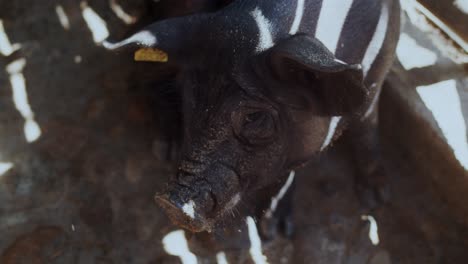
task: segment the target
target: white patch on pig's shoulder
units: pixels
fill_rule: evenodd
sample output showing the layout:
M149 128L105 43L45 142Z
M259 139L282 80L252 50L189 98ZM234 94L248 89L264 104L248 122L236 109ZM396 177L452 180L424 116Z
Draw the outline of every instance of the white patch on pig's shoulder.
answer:
M193 219L194 217L195 219L195 204L193 200L190 200L189 202L183 205L182 209L184 213L185 214Z
M259 30L259 41L257 46L256 49L257 52L261 52L269 48L273 47L274 44L272 35L271 30L272 26L270 21L264 16L261 10L257 7L250 13L256 22Z

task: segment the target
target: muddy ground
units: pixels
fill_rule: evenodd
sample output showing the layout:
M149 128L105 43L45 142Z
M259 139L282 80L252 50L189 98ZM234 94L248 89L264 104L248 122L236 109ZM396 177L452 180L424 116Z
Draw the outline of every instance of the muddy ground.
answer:
M161 239L176 228L153 202L153 194L161 189L174 171L173 148L167 133L173 128L172 110L154 89L158 65L133 63L131 54L115 54L106 51L94 42L91 33L82 16L79 2L70 0L56 1L0 0L0 18L12 43L21 43L21 49L7 56L0 56L0 162L10 162L14 165L0 177L0 263L180 263L179 259L164 252ZM467 68L441 58L437 67L448 70L448 74L430 67L416 71L406 71L396 62L382 95L380 132L388 177L389 201L370 210L359 201L354 186L355 167L344 137L328 152L298 172L294 208L296 231L292 238L279 237L272 241L264 241L264 251L270 263L369 263L373 264L434 263L468 263L468 184L465 171L455 159L450 149L435 130L430 115L413 89L419 83L428 83L458 77L458 91L466 97L468 91ZM89 1L89 5L106 21L110 34L116 39L126 36L159 15L157 5L151 1L120 1L125 11L138 19L136 24L127 25L114 14L106 1ZM24 120L13 101L7 65L20 58L26 58L24 74L28 99L42 133L37 140L28 143L23 132ZM225 251L231 263L251 263L246 250L231 248L218 238L219 248L203 246L199 236L187 234L192 251L199 255L201 263L216 263L215 255L221 250ZM369 222L361 220L363 215L372 215L378 222L379 243L375 246L369 238ZM56 12L57 3L61 5L68 16L70 28L66 31L59 22ZM428 43L423 34L408 25L406 29L423 42Z

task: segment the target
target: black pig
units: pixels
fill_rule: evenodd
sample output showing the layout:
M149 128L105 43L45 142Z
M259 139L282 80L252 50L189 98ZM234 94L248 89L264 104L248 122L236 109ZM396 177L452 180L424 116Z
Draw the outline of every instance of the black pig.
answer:
M382 83L392 63L399 32L399 20L400 8L397 0L237 0L218 11L166 20L153 24L127 39L117 43L104 42L104 46L109 49L129 47L158 49L163 55L159 60L177 65L179 69L178 82L182 92L183 110L183 149L178 172L165 193L157 196L157 200L175 223L195 232L210 230L247 195L252 196L260 190L288 180L287 185L291 182L290 172L323 151L347 128L367 127L375 122L374 109ZM271 211L266 210L267 217L271 217Z

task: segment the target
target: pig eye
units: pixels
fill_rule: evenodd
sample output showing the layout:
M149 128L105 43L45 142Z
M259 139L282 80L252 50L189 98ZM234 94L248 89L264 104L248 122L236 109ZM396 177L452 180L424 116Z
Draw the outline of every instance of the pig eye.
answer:
M272 114L267 111L256 111L252 112L245 113L241 126L240 135L244 140L253 145L265 144L271 141L273 135L275 131L275 123Z

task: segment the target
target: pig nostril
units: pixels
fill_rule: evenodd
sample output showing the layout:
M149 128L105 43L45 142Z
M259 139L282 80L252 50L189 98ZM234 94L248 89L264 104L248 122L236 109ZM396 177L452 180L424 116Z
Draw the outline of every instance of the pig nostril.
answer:
M217 199L213 192L211 191L206 191L204 192L203 193L203 200L205 204L205 208L207 209L207 213L209 213L214 212L217 206Z
M213 192L211 190L209 193L211 197L212 203L212 210L213 212L216 208L217 206L218 208L218 202L217 198Z
M232 172L235 176L238 182L237 184L241 185L243 181L242 182L241 175L236 168L236 167L226 162L220 161L219 163L226 168Z

